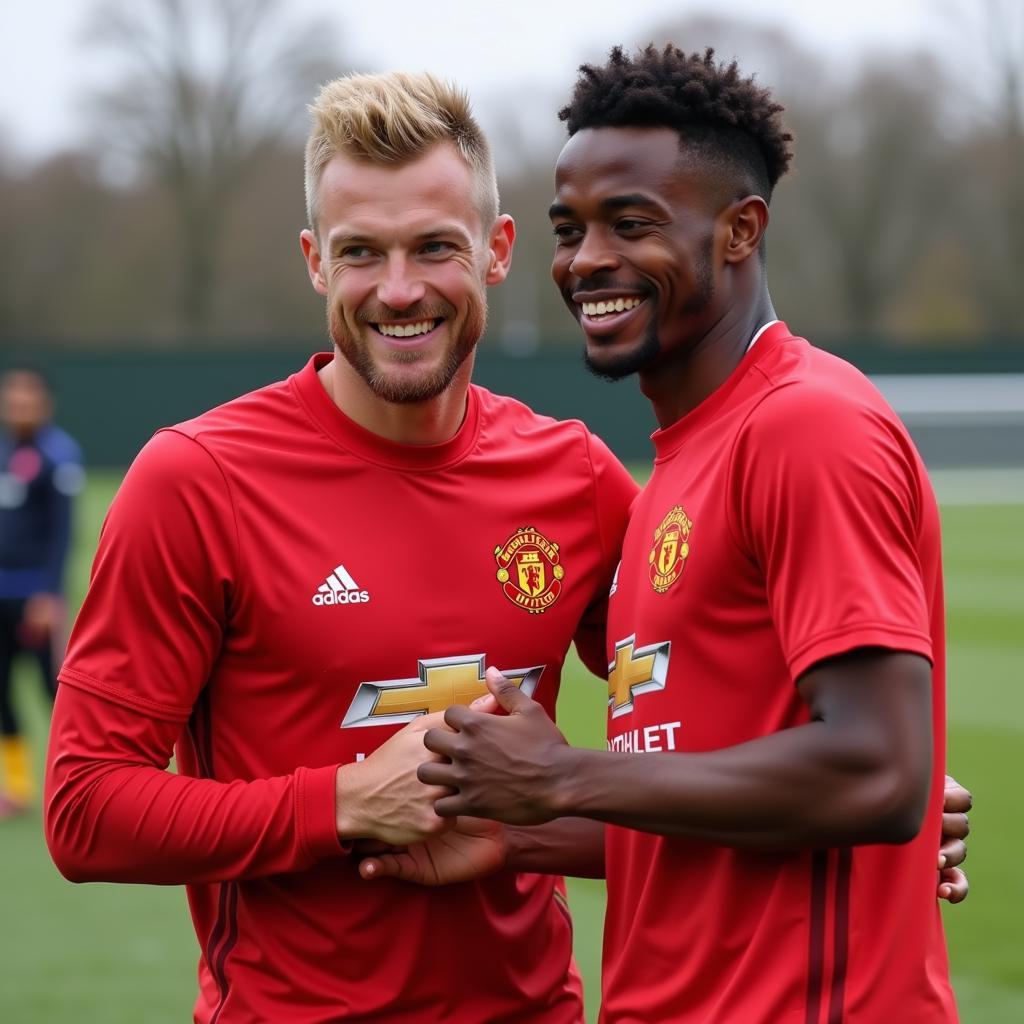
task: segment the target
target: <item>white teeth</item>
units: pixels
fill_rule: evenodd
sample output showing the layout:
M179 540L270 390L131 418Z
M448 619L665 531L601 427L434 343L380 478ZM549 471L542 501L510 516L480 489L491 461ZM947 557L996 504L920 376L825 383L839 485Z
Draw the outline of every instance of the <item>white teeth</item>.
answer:
M424 321L418 323L407 325L392 325L380 323L376 325L377 329L386 336L395 337L411 337L426 333L433 329L436 325L437 321Z
M589 316L598 316L614 312L619 312L632 309L639 305L644 300L636 297L620 297L615 299L596 302L582 302L581 307L583 313Z

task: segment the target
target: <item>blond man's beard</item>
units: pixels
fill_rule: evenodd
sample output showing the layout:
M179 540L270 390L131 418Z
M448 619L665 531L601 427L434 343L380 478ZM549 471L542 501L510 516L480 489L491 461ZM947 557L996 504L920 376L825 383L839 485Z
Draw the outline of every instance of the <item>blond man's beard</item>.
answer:
M353 336L334 308L328 309L328 328L330 336L341 354L376 396L387 402L398 404L420 403L435 398L448 388L459 369L474 350L486 326L486 307L481 303L470 303L461 330L436 369L419 376L409 373L389 374L387 365L381 365L375 360L370 348ZM422 354L416 350L404 351L398 350L389 354L387 361L393 365L410 366L422 359ZM374 331L370 321L361 313L358 321L363 331ZM448 323L456 310L448 306L442 313ZM385 315L372 322L400 318ZM421 319L433 319L437 317L414 314ZM401 319L408 319L411 314L403 313Z

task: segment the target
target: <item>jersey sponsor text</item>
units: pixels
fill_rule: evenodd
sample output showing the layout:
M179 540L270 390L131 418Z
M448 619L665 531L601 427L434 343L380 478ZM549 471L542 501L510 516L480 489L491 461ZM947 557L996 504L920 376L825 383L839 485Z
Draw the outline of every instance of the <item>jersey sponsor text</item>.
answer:
M633 753L654 753L675 751L677 749L676 734L681 727L681 720L672 722L656 724L626 731L608 740L607 746L610 751Z

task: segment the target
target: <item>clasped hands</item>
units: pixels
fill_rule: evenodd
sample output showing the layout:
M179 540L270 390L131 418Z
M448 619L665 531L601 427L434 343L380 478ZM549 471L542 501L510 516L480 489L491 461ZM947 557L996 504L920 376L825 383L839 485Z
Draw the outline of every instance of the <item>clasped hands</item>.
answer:
M536 824L554 817L557 811L544 803L553 748L571 750L542 707L493 669L487 671L489 692L470 707L452 706L445 712L420 717L390 738L366 760L340 767L337 778L337 829L340 840L370 839L392 846L406 846L438 835L455 826L455 818L471 814L514 824ZM507 717L495 713L502 709L508 712Z
M572 751L541 705L530 699L495 669L487 673L488 692L469 707L453 706L445 712L422 716L394 735L364 761L340 767L337 774L336 822L339 839L353 842L363 878L391 875L426 884L440 884L480 877L506 865L510 852L510 836L500 822L518 825L536 824L553 818L559 813L549 800L555 755Z
M468 707L458 706L416 720L384 744L363 766L382 756L372 784L365 788L377 826L349 836L371 836L355 845L364 879L391 877L426 885L450 884L482 877L506 866L513 852L515 830L504 826L537 826L560 816L559 785L573 751L543 708L491 667L486 674L488 692ZM959 866L965 859L971 794L947 775L941 843L938 858L939 880L937 896L955 904L966 898L969 882ZM394 789L393 800L383 796ZM339 810L339 835L343 835Z

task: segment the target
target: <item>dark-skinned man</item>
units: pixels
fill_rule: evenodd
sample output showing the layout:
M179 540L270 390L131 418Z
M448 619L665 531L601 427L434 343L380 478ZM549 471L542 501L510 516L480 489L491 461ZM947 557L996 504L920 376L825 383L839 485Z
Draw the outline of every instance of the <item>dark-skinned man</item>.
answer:
M601 376L636 375L658 418L654 475L634 507L610 599L608 751L570 748L540 707L491 671L489 698L446 714L449 731L428 731L425 745L444 760L422 765L421 781L453 790L435 805L439 815L495 819L509 828L475 826L460 855L428 861L418 849L365 862L363 876L393 874L420 881L447 881L505 863L545 871L568 870L604 824L608 897L602 988L602 1021L695 1024L873 1024L956 1020L936 896L935 849L942 821L944 742L944 640L938 513L925 470L903 426L871 384L856 369L796 338L776 316L767 287L764 238L772 189L790 163L790 141L769 93L728 65L670 47L629 57L615 49L605 67L586 67L562 116L571 134L556 168L554 280L584 333L587 363Z

